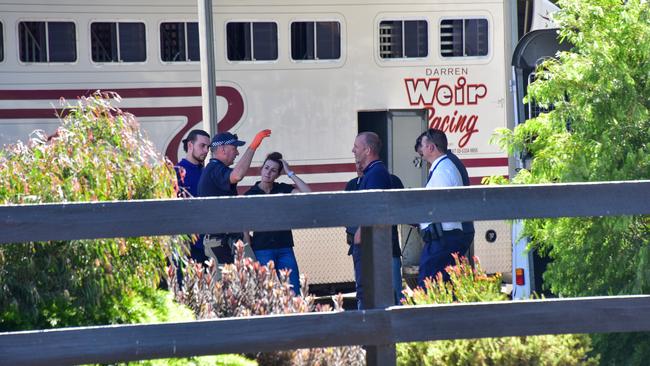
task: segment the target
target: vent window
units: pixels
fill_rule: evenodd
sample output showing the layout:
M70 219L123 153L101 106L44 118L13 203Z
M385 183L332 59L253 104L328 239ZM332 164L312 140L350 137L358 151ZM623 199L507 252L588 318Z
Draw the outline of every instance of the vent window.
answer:
M145 27L144 23L134 22L98 22L91 24L91 47L92 61L101 63L120 62L144 62L146 59L146 40Z
M169 62L177 62L200 61L198 26L198 22L168 22L160 24L160 37L161 57L162 61Z
M56 22L30 21L30 22L19 22L19 53L20 61L30 63L46 63L69 62L75 62L77 57L76 50L76 35L75 24L72 22Z
M440 38L440 47L442 57L460 57L483 56L488 55L488 21L485 19L447 19L441 21Z
M263 61L276 60L278 57L278 45L277 24L272 22L232 22L227 24L226 28L227 44L227 56L229 61Z
M339 59L341 53L340 26L340 22L295 22L291 24L291 58L294 60L326 60Z
M418 58L427 57L428 53L428 29L427 22L423 20L411 20L407 21L399 20L388 20L380 22L379 29L379 47L380 57L384 59L405 58Z

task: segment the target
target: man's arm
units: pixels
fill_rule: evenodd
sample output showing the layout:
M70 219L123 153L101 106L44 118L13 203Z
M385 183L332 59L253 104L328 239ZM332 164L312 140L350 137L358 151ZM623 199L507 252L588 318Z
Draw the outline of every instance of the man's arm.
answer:
M248 147L237 163L233 169L230 174L230 183L235 184L241 181L245 177L246 173L250 167L255 151L250 147Z
M245 177L246 173L250 167L252 160L256 150L259 146L263 139L271 135L271 130L268 129L258 132L248 148L246 150L230 174L230 183L235 184L241 181Z

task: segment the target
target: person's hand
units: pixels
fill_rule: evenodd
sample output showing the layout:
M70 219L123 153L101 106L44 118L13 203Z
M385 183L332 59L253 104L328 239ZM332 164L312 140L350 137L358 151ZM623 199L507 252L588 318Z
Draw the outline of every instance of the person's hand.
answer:
M356 233L355 231L354 239L353 241L355 245L357 245L361 244L361 230L359 229L357 229Z
M270 129L266 129L257 133L250 145L250 146L254 151L258 148L261 143L263 139L271 135L271 131Z
M284 170L285 174L289 175L289 172L291 172L290 168L287 162L283 159L279 160L281 161L283 168L283 172Z

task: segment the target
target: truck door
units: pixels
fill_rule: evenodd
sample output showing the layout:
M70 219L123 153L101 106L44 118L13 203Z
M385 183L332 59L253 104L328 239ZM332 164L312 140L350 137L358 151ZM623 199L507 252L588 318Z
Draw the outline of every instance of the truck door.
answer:
M523 102L529 83L533 81L535 69L544 59L555 56L556 52L570 50L570 44L558 42L556 29L542 29L529 32L520 40L513 53L512 68L515 85L514 98L515 125L523 124L526 120L536 117L543 111L532 100L527 106ZM542 257L534 250L528 249L529 238L522 236L523 222L517 219L512 226L512 265L513 287L512 297L516 299L527 299L534 293L544 293L542 275L549 261L547 257ZM525 151L519 151L515 156L515 170L530 168L530 162L534 157ZM545 295L551 295L547 291Z

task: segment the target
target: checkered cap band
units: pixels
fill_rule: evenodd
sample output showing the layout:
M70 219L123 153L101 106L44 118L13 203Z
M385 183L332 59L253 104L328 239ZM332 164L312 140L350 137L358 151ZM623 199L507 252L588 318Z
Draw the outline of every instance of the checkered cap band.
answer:
M244 146L245 142L239 140L237 134L233 134L226 132L215 135L212 140L210 145L212 148L220 146L229 145L240 146Z
M238 140L236 137L235 138L223 141L215 141L211 143L212 148L213 147L225 145L230 145L235 144Z

